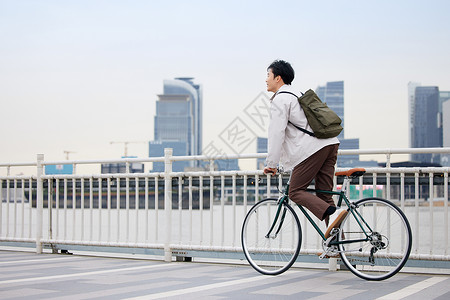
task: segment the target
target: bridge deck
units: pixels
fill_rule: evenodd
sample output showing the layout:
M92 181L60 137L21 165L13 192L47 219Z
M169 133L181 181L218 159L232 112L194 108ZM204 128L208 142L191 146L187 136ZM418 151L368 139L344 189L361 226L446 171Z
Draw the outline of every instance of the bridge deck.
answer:
M450 275L435 275L399 274L388 280L380 282L368 282L356 277L348 271L335 272L324 270L295 268L279 276L265 276L261 275L248 266L191 262L178 262L166 263L159 261L123 258L109 258L92 256L47 254L38 255L33 253L1 250L0 255L0 299L7 299L163 299L197 299L201 298L214 299L281 299L321 299L400 299L404 297L411 299L450 299Z

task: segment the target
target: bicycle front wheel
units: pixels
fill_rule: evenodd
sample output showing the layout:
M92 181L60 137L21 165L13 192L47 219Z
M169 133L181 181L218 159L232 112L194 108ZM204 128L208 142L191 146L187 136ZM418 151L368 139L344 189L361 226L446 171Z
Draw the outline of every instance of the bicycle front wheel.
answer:
M367 198L355 202L356 209L349 213L340 226L340 231L338 237L340 254L343 262L350 271L359 277L368 280L384 280L396 274L405 264L410 254L412 242L412 235L409 223L403 212L395 205L388 200L377 198Z
M299 220L295 212L291 206L284 203L280 206L278 199L270 198L261 201L254 205L247 214L244 221L242 229L241 240L244 253L248 261L253 268L264 275L277 275L282 273L289 269L295 261L299 253L301 244L301 229Z

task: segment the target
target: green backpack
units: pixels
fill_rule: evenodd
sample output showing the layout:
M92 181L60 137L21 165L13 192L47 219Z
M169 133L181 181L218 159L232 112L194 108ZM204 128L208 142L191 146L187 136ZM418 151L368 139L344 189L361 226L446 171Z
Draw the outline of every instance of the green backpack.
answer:
M304 111L309 124L313 131L313 133L296 125L288 121L291 124L298 129L310 135L320 139L332 138L338 136L343 129L339 116L324 103L320 99L313 90L310 89L299 97L292 93L287 91L280 91L279 94L284 93L291 94L298 98L298 101Z

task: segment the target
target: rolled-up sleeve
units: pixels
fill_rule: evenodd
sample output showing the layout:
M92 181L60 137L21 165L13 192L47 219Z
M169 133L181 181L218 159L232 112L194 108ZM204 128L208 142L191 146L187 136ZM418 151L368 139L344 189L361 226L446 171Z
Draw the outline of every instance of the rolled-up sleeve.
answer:
M281 95L274 98L271 103L271 115L268 132L268 155L266 161L266 166L272 168L276 168L279 163L281 155L282 150L282 146L285 138L285 133L286 127L288 123L289 111L289 105L283 99L282 95Z

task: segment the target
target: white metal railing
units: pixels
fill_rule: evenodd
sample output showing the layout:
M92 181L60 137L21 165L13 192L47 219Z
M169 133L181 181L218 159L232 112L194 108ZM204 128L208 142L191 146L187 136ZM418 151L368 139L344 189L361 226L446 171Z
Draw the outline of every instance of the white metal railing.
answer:
M241 224L248 209L259 199L277 196L276 184L259 170L249 171L219 171L209 170L186 172L172 172L172 162L183 160L206 160L213 161L225 157L189 156L172 156L171 149L166 149L164 158L129 158L118 160L62 161L45 161L43 155L38 155L36 163L5 163L0 166L7 169L7 176L0 176L0 217L0 242L35 243L37 253L41 253L44 245L73 245L123 247L157 249L164 252L165 260L170 261L175 251L191 250L202 251L224 251L241 252L240 239ZM430 149L346 150L340 150L339 155L370 154L386 154L387 168L366 168L372 179L368 184L361 177L349 196L355 199L370 196L379 196L395 201L408 217L413 231L413 248L410 259L442 260L450 261L448 219L448 167L418 168L392 168L390 162L391 154L426 153L450 153L450 148L434 148ZM75 170L78 165L96 165L121 161L128 165L135 162L149 163L164 162L166 171L159 173L81 174L61 175L44 175L44 165L73 164ZM316 254L321 247L321 242L317 234L300 213L303 230L302 253ZM11 176L10 169L20 166L36 167L36 175ZM264 154L229 155L227 159L252 159L265 157L265 153Z

